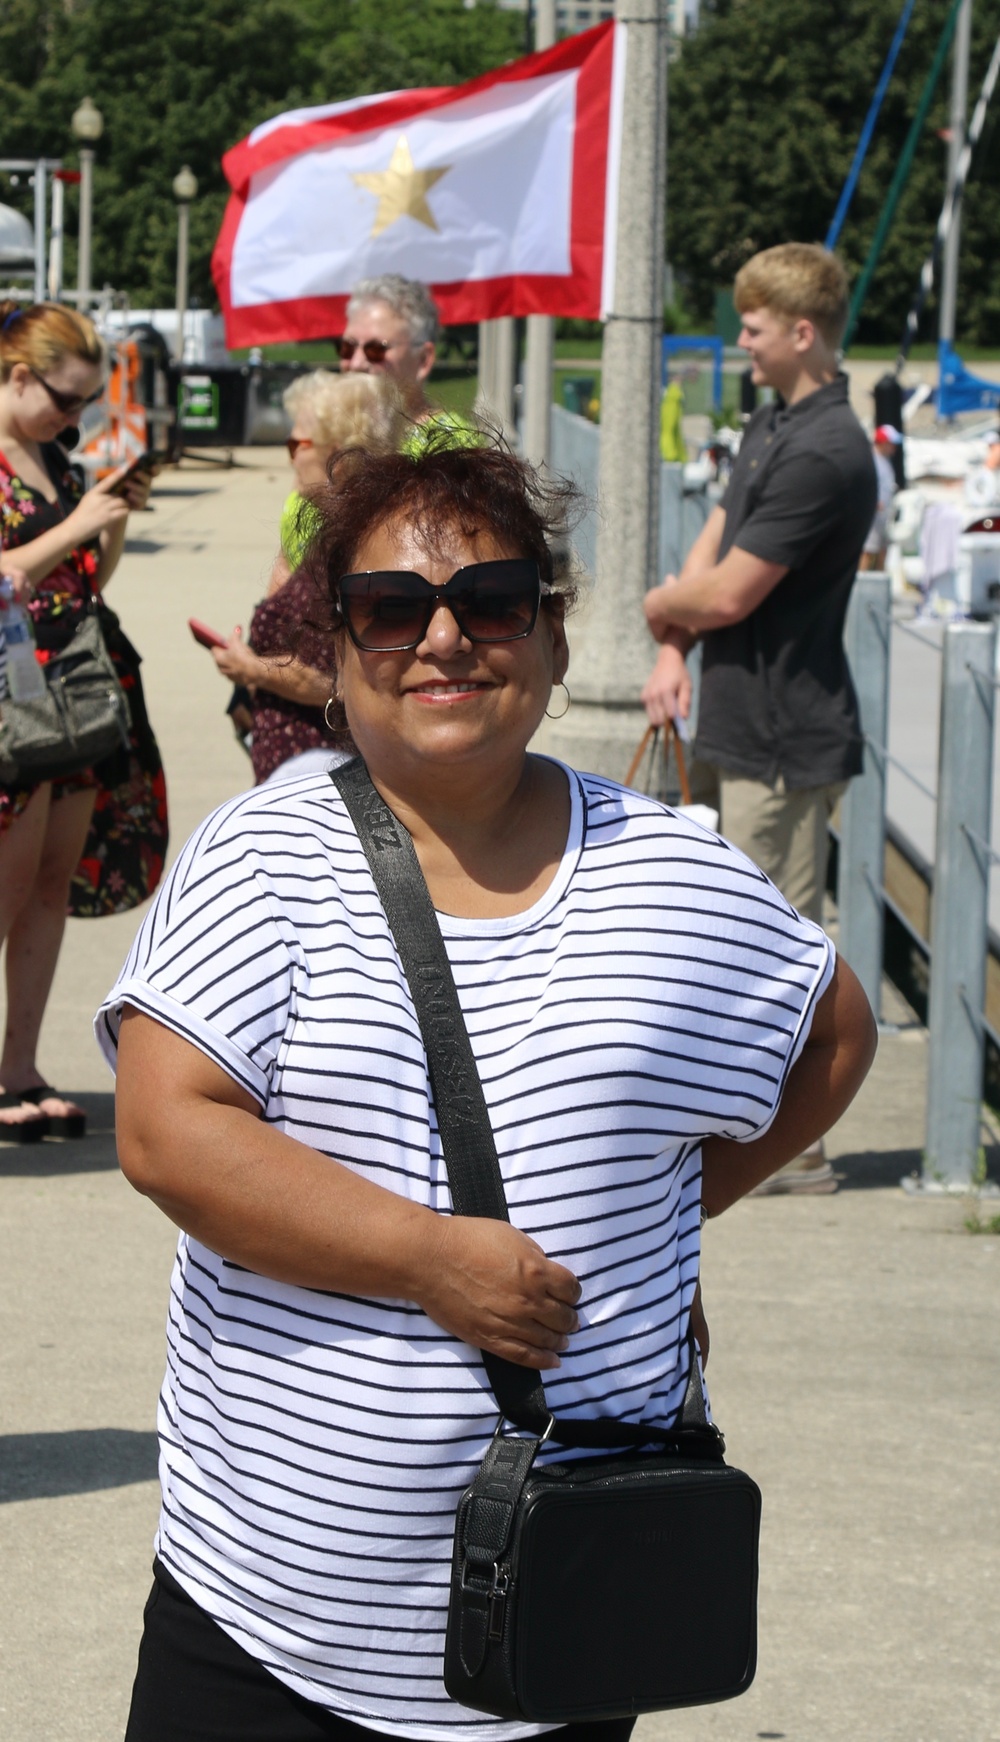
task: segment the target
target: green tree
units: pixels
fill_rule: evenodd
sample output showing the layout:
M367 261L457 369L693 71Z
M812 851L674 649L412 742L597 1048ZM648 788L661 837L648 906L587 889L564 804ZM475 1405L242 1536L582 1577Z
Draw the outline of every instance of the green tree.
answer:
M228 196L220 157L259 123L293 106L339 100L386 89L462 82L520 52L521 20L488 4L469 9L459 0L280 0L176 0L158 12L140 0L4 0L0 13L0 64L4 69L4 101L0 130L3 156L76 156L68 121L83 95L91 94L105 116L105 131L96 153L93 282L111 281L137 304L170 305L174 292L176 221L171 182L182 163L189 163L201 185L191 212L191 297L214 305L209 259ZM72 211L68 222L67 281L75 270ZM7 198L30 213L30 195L23 185Z
M686 299L704 322L711 319L715 288L728 285L744 260L757 250L787 240L823 240L851 161L867 109L899 16L901 0L717 0L671 70L668 254L684 285ZM946 153L940 132L948 125L948 73L944 75L856 334L859 342L898 341L943 201ZM951 1L918 0L839 246L853 277L860 270ZM1000 291L993 268L999 171L992 137L985 137L977 153L963 211L959 335L983 345L1000 341ZM974 97L994 44L995 20L980 6L974 18L971 76ZM925 331L934 334L934 304L925 316Z

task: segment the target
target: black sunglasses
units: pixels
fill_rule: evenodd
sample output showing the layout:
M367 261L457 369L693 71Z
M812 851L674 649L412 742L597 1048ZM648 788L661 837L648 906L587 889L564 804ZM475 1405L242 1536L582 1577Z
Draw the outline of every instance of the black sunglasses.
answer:
M30 373L45 389L55 406L63 415L70 417L80 412L87 406L97 401L103 396L105 389L103 385L88 397L70 395L56 389L40 374L28 364Z
M417 573L402 571L371 571L342 576L337 589L338 604L353 645L363 651L382 652L413 650L424 639L435 611L443 605L451 612L462 635L472 643L503 643L527 637L535 626L541 597L553 590L542 584L536 560L519 558L480 562L459 568L443 588L437 588Z
M375 339L371 339L364 342L360 347L367 361L374 363L383 362L392 343ZM358 348L358 341L342 337L336 344L341 361L349 362Z

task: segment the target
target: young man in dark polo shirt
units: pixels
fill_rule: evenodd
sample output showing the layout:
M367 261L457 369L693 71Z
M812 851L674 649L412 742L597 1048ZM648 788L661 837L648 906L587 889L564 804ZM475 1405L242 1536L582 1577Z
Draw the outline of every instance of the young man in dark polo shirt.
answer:
M779 396L748 423L729 487L690 552L680 573L647 594L645 613L661 652L642 698L653 723L688 713L692 691L684 659L697 639L704 645L696 754L717 775L722 833L761 865L793 906L819 922L826 874L828 817L847 780L861 769L862 743L855 695L843 649L843 628L849 595L878 501L870 444L848 403L848 384L836 357L848 311L847 280L838 260L820 245L792 243L766 250L742 267L733 294L743 322L739 343L750 355L754 384L773 387ZM835 1190L832 1172L821 1153L804 1156L767 1184L778 1191Z

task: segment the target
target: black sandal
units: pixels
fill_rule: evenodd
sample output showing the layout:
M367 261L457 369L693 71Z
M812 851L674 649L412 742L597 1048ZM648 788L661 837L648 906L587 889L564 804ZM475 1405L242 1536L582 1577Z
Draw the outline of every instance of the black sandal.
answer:
M43 1120L47 1122L47 1134L57 1138L70 1139L80 1139L86 1135L86 1115L83 1111L64 1115L42 1114ZM41 1102L47 1099L67 1100L68 1098L49 1085L40 1085L22 1090L19 1095L15 1094L11 1097L16 1101L25 1101L40 1107Z
M35 1143L41 1141L50 1132L51 1122L47 1115L42 1114L38 1118L16 1122L0 1121L0 1143L6 1142L18 1145ZM21 1107L31 1096L3 1090L0 1094L0 1109Z

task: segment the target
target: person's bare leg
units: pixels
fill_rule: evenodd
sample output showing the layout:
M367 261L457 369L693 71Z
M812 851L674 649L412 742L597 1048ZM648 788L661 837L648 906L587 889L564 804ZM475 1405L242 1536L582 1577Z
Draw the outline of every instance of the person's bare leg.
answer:
M96 795L93 789L70 794L50 804L37 872L29 897L14 918L6 941L7 1019L0 1068L0 1080L18 1089L38 1088L44 1081L35 1065L40 1031L65 928L69 885L86 840ZM83 1111L74 1104L53 1096L40 1103L42 1111L56 1118Z
M26 806L0 835L0 942L6 939L36 883L49 814L51 788L47 783L36 790ZM27 1102L17 1106L0 1108L0 1134L5 1127L42 1123L42 1116L36 1107ZM9 1086L0 1069L0 1093L9 1093Z

